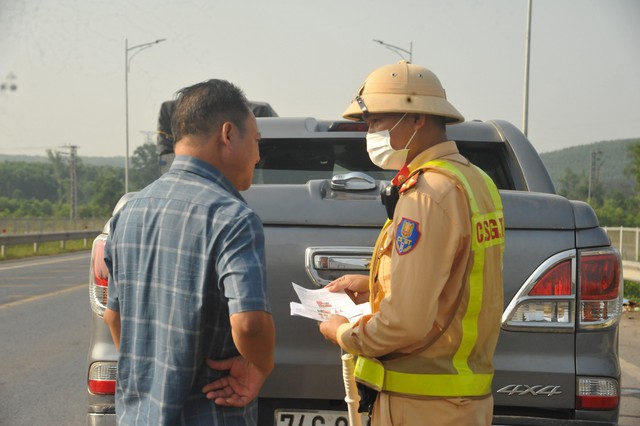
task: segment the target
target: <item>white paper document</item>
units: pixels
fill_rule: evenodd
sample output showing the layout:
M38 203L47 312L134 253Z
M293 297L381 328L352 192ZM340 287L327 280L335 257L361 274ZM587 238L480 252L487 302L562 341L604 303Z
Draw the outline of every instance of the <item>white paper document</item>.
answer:
M370 306L369 302L356 305L344 291L333 293L324 288L314 290L310 290L293 283L292 284L301 303L294 302L290 302L291 315L301 316L319 321L323 321L327 320L329 316L334 314L341 315L347 318L350 322L354 322L362 316L371 312Z

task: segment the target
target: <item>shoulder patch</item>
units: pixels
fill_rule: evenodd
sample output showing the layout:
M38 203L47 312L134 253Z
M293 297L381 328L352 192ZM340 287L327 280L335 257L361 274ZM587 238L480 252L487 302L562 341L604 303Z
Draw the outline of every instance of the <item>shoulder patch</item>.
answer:
M394 243L396 251L399 255L407 254L415 248L420 238L421 234L419 227L420 226L418 222L403 217L396 229L396 231Z

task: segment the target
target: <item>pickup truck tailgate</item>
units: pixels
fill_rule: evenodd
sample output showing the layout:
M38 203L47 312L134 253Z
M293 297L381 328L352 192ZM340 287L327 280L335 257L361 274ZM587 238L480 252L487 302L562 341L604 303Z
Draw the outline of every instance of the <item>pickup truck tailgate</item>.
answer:
M340 369L340 349L323 340L314 321L289 315L289 302L297 299L291 285L292 281L308 288L319 288L305 268L310 261L305 257L309 248L323 247L328 253L343 254L345 249L355 257L367 258L386 216L378 194L380 189L356 192L332 191L328 181L317 180L303 185L261 185L252 187L245 195L249 203L263 220L266 234L270 294L277 332L276 351L276 367L261 395L272 397L291 397L297 395L314 398L340 399L344 397ZM495 402L497 406L546 408L571 410L575 408L576 345L574 329L550 330L540 328L536 330L502 330L495 358L496 373L494 383ZM507 229L504 274L504 291L505 305L509 303L532 274L553 255L576 249L576 230L572 203L557 195L502 191ZM336 277L352 270L322 271Z

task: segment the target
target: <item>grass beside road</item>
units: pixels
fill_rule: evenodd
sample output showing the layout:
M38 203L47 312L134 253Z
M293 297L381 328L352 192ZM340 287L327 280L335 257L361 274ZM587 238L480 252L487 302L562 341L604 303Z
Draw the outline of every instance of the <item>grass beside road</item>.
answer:
M38 244L37 251L34 251L34 245L32 244L5 246L4 253L0 253L0 261L4 260L19 259L30 257L52 255L82 251L91 250L93 240L87 238L85 246L85 240L81 239L82 240L70 240L65 242L62 248L60 241L47 242Z
M640 283L629 281L624 281L624 297L628 299L636 302L640 302Z

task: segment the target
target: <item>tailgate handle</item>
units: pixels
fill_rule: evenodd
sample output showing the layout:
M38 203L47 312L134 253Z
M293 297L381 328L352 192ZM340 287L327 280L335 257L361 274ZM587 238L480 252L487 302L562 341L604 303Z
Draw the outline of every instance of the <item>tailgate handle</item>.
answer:
M332 177L331 184L331 188L334 190L359 191L371 190L376 188L376 181L370 176L361 172L349 172L351 173L336 175Z
M360 273L364 272L368 273L373 250L372 247L346 247L310 247L306 249L305 256L305 268L313 283L321 287L327 284L342 275L349 273Z

